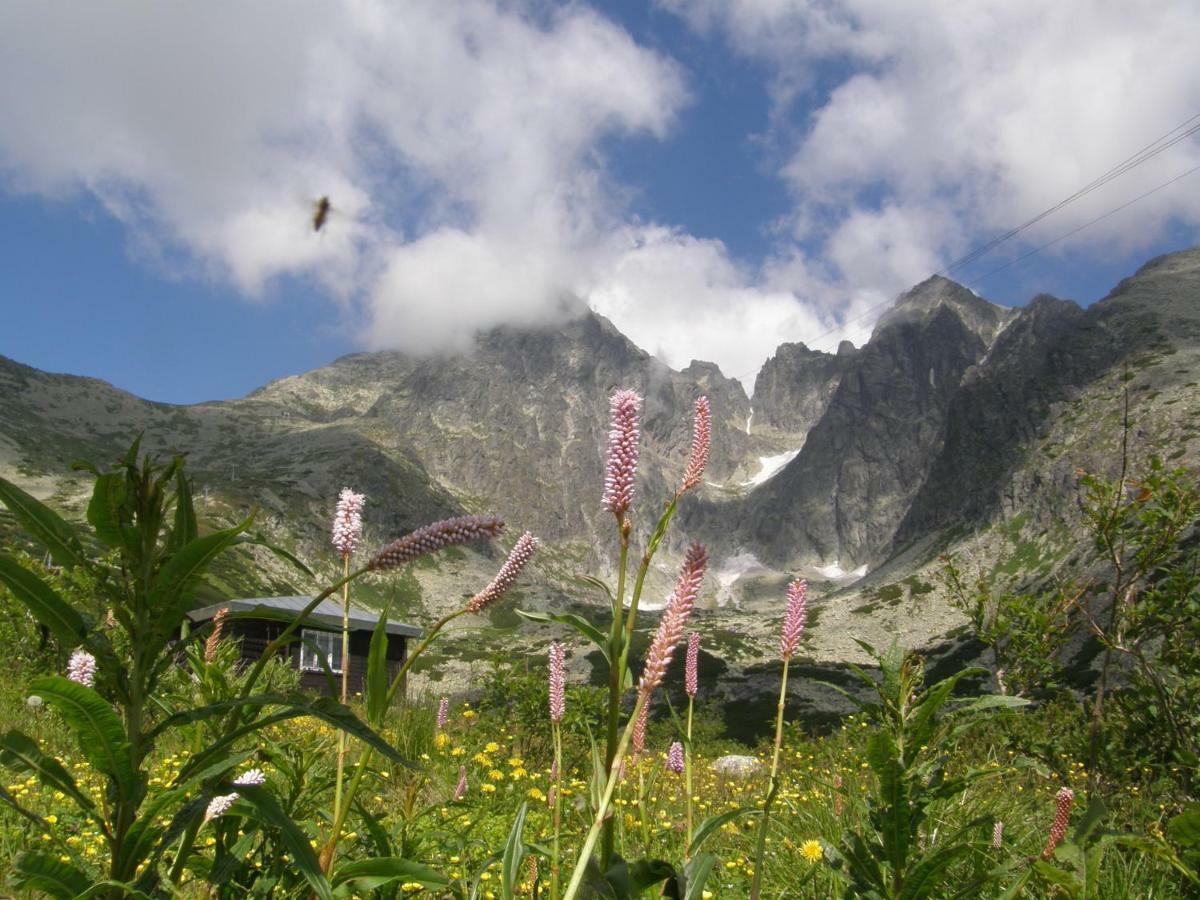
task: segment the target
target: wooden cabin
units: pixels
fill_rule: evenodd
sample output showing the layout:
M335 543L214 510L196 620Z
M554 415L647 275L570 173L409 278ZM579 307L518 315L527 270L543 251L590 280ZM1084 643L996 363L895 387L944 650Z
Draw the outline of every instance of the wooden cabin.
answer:
M209 623L220 609L226 609L231 616L224 621L222 634L240 640L242 661L253 662L260 658L267 647L313 599L305 596L282 596L230 600L189 612L188 617L194 627ZM280 655L288 658L292 667L299 671L302 687L323 693L330 693L329 679L322 662L327 662L335 685L332 695L339 695L342 669L342 607L340 602L328 598L317 605L297 633L298 639L281 648ZM352 694L365 692L367 660L371 641L380 613L351 603L349 619L350 632L349 689ZM389 672L393 679L406 659L408 639L421 636L421 628L388 620L385 626L388 641L386 657Z

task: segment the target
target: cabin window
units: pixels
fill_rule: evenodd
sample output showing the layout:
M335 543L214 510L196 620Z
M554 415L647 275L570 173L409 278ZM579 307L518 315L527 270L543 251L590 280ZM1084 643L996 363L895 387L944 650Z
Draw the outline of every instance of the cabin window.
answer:
M300 669L308 671L324 671L323 660L328 662L329 669L334 673L342 673L341 636L335 633L310 629L302 629L302 641L300 649Z

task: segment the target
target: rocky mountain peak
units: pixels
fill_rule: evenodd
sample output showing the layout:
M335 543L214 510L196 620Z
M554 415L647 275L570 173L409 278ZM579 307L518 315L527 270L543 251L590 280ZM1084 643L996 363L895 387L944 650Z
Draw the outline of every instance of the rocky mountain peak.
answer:
M927 319L943 307L952 310L968 328L990 346L996 337L1017 315L1016 310L1000 306L984 299L962 285L939 275L934 275L897 298L895 304L876 324L873 336L899 323Z

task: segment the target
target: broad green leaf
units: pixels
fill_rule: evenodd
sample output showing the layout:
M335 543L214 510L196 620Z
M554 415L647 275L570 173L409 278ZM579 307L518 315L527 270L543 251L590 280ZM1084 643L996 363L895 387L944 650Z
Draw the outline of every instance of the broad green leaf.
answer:
M702 900L705 886L713 868L717 862L717 857L709 853L700 853L693 856L683 869L685 888L683 895L683 900Z
M170 728L214 717L234 709L274 706L282 707L285 712L282 718L292 718L309 715L322 720L333 727L344 731L371 746L393 761L411 767L411 762L407 760L383 738L355 715L351 709L332 697L313 697L305 693L273 694L258 694L221 701L197 708L180 711L164 720L150 733L156 737ZM248 731L258 730L258 725L251 723ZM271 721L281 721L276 714Z
M7 555L0 555L0 582L8 588L19 601L23 603L40 623L49 629L61 646L71 648L80 645L87 638L87 627L79 613L52 588L36 575L18 564Z
M879 795L882 805L879 814L878 828L889 863L895 871L902 871L905 867L909 850L911 815L908 787L896 746L888 733L879 731L872 733L867 740L866 753L867 759L879 782Z
M978 674L986 674L986 670L979 668L966 668L942 680L929 689L919 701L907 729L905 760L906 764L910 764L921 746L928 744L936 726L936 716L948 700L955 687L962 678Z
M1071 840L1080 846L1086 845L1088 838L1107 814L1108 810L1099 796L1093 795L1089 801L1085 813L1074 830Z
M30 690L41 696L62 715L78 738L81 749L93 767L112 778L120 795L128 798L134 796L137 790L137 777L121 721L108 703L93 689L59 676L43 676L32 680Z
M615 598L612 588L605 582L601 579L591 575L585 574L577 574L573 577L580 583L595 588L605 594L611 604L615 602Z
M925 856L910 872L905 879L903 889L899 895L899 900L918 900L939 895L937 890L948 868L964 856L970 854L974 849L971 843L956 843L934 851Z
M159 618L154 633L162 640L175 634L191 600L192 590L216 557L233 544L238 535L249 527L253 519L253 514L235 527L221 530L191 541L172 556L157 574L148 600Z
M176 488L175 493L175 513L173 526L167 546L167 552L174 554L190 543L198 538L198 529L190 485L180 466L175 473Z
M690 846L691 853L695 854L711 834L728 823L732 822L744 815L762 815L761 809L748 807L737 808L707 818L695 829Z
M1167 832L1171 839L1185 849L1195 849L1200 848L1200 803L1190 803L1181 813L1167 822Z
M381 724L386 711L387 699L390 686L390 675L387 664L388 637L386 627L391 603L381 613L371 638L366 669L366 700L368 721L375 725Z
M514 611L520 616L531 621L546 623L553 622L571 627L597 646L604 654L608 660L608 636L604 634L595 626L582 617L574 614L552 614L515 609Z
M7 480L0 478L0 500L13 514L24 529L47 549L56 564L69 569L84 565L86 558L73 528L54 511Z
M653 860L643 859L635 861L628 866L628 874L631 891L636 895L655 885L676 877L676 870L671 864L663 860Z
M516 891L520 876L520 868L525 852L522 836L528 803L524 800L518 809L507 839L502 859L501 887L503 900L512 900L516 895Z
M111 896L115 890L120 890L118 895L122 898L131 898L131 900L155 900L152 896L138 889L126 882L109 880L93 883L87 890L75 896L74 900L89 900L94 897Z
M126 484L124 476L118 473L99 474L95 481L86 516L98 538L109 547L118 547L121 543L121 508L124 501Z
M259 534L252 535L242 535L235 543L239 545L250 545L262 547L292 566L309 578L315 581L316 577L314 572L296 556L284 548L270 542L263 536Z
M17 857L10 879L15 886L32 891L41 891L53 897L68 900L87 891L92 884L92 879L73 865L63 862L56 856L35 851L25 851Z
M314 892L322 900L334 900L329 883L321 871L318 860L307 834L284 812L270 792L261 786L238 786L238 792L243 802L251 806L263 822L279 829L283 845L293 855L293 862Z
M338 866L332 880L334 887L349 886L360 892L374 890L399 880L420 884L431 891L448 887L452 882L447 876L427 866L398 857L378 857L354 861Z
M43 784L72 798L87 815L94 815L96 810L94 801L80 790L74 778L58 760L42 751L36 742L20 731L10 730L0 738L0 763L18 770L35 772Z

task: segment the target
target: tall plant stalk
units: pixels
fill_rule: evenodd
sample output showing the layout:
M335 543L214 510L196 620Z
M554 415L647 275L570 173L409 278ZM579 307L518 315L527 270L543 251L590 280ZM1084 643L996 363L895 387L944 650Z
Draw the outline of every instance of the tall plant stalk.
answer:
M755 859L755 869L750 892L750 900L759 900L765 852L765 845L771 810L779 788L778 772L782 741L782 731L785 708L788 673L790 660L785 657L777 710L773 753L767 792L764 802L756 840Z

